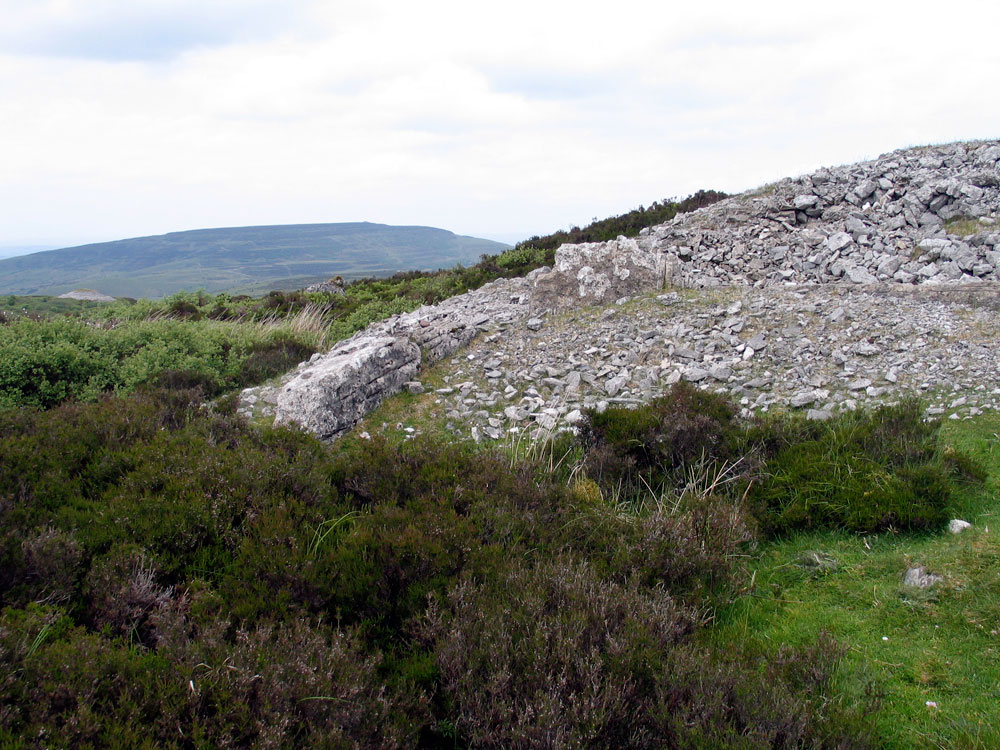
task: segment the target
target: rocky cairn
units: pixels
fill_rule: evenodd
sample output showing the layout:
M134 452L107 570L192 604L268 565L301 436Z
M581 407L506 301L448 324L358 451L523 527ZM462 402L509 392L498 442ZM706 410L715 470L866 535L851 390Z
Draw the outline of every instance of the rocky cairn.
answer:
M1000 143L980 142L896 151L869 162L822 170L737 196L648 229L635 239L561 246L553 268L538 269L525 278L493 282L480 289L374 325L300 367L276 386L244 391L243 411L299 424L327 439L344 433L387 396L402 389L423 390L416 378L433 364L444 384L433 397L455 429L479 439L497 439L516 431L542 432L574 426L585 408L642 402L682 378L729 394L746 409L801 408L820 419L870 400L917 392L930 399L932 412L957 417L996 407L1000 399L997 333L1000 327L1000 232L996 224L1000 195Z
M995 224L1000 197L1000 143L986 142L897 151L870 162L822 170L734 197L689 214L681 214L668 223L643 230L636 240L621 238L614 242L565 245L558 251L554 271L541 279L539 303L560 305L572 300L603 304L661 285L702 289L735 284L759 287L787 284L807 284L895 282L905 284L1000 280L1000 232Z

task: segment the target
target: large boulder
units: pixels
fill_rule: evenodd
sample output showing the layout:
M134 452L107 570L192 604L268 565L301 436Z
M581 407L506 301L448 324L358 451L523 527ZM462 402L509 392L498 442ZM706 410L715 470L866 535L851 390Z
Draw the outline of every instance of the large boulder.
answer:
M324 439L331 439L350 429L361 418L381 403L384 398L397 392L416 376L421 358L419 347L406 337L362 337L349 340L304 368L283 386L277 398L275 412L277 424L296 423Z
M92 289L79 288L58 296L59 299L68 299L103 302L114 302L115 298Z
M662 288L667 270L664 254L643 250L634 239L620 237L613 241L598 243L564 244L556 252L554 268L549 272L538 276L534 279L533 304L536 308L551 307L555 308L578 304L607 304L621 298Z
M307 286L304 291L308 293L345 294L345 283L341 276L337 276L326 281Z

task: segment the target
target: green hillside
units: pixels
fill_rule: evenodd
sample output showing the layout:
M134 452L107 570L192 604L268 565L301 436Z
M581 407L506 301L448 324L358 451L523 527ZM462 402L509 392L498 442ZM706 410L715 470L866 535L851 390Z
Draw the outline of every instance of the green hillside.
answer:
M105 303L0 294L0 747L335 747L920 748L1000 748L996 611L1000 605L1000 540L994 530L1000 486L1000 414L992 410L961 420L926 420L925 403L909 400L816 420L778 409L743 420L738 395L698 390L683 380L642 406L585 410L578 433L480 443L456 440L438 388L454 384L443 361L421 372L424 393L404 392L388 400L338 443L325 444L306 432L244 420L233 391L266 381L370 322L551 263L557 243L633 233L678 208L659 204L530 241L459 269L353 281L339 294L275 291L257 299L185 291L161 299ZM908 585L903 575L918 567L939 578L931 588ZM960 535L944 531L953 517L973 524Z
M508 246L489 240L460 236L442 229L414 226L400 227L362 222L356 223L288 225L193 230L54 250L0 260L0 294L58 294L80 287L94 288L112 296L159 297L182 290L233 291L297 288L338 274L346 279L386 275L402 270L443 268L476 262L482 255L499 253Z

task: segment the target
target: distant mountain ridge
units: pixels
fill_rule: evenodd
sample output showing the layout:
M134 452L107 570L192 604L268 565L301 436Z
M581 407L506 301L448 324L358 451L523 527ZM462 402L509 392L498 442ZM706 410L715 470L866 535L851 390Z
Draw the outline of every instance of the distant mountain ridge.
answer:
M114 296L160 297L182 290L196 290L259 293L274 289L301 288L312 282L339 275L347 279L386 275L405 270L432 270L477 262L481 255L500 253L510 246L481 238L461 236L439 228L416 226L395 226L365 222L355 222L200 229L51 250L0 260L0 293L58 295L78 287L93 288Z

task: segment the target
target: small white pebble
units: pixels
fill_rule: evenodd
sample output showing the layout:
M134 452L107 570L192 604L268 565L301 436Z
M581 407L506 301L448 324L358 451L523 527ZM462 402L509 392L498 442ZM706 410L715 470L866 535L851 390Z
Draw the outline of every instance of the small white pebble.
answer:
M882 636L882 640L884 641L888 641L889 639L889 637L887 636Z
M926 706L932 708L937 708L937 703L934 701L927 700L925 703Z

